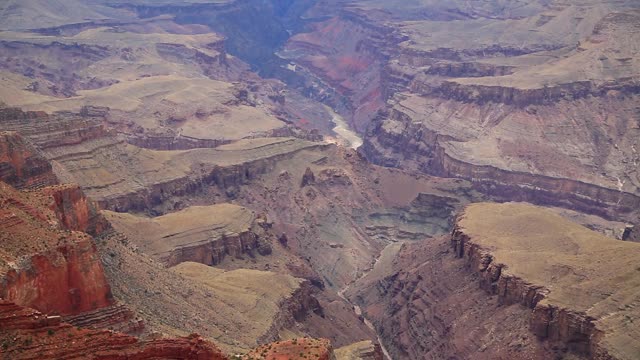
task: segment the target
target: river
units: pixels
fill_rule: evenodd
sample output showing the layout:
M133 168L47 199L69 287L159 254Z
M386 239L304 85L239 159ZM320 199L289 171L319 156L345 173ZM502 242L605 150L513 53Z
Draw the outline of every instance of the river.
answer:
M350 284L341 289L338 293L339 296L353 306L354 313L362 318L365 324L376 333L377 339L385 359L388 360L393 360L387 349L386 349L378 332L372 322L365 317L360 307L352 303L344 294L348 291L350 287L359 281L370 275L375 275L376 271L381 267L387 266L394 258L396 253L400 250L402 243L400 242L390 244L384 249L376 260L373 266L369 270L364 272L361 276Z
M338 144L355 149L359 148L363 143L362 138L354 131L350 128L346 120L332 109L331 107L325 105L325 109L332 117L332 121L335 126L332 130L336 135Z

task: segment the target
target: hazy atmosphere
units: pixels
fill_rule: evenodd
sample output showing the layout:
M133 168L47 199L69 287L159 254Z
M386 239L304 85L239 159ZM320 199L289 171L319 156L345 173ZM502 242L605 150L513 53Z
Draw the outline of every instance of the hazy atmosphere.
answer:
M191 360L497 360L640 360L640 2L634 0L17 0L0 0L0 359Z

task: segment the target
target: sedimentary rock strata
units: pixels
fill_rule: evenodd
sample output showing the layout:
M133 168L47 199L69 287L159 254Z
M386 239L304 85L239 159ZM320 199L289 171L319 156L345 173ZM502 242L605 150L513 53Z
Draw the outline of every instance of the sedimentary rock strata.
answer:
M458 218L452 235L403 246L395 257L390 271L372 273L348 293L360 304L381 333L385 347L397 358L442 358L454 354L477 358L547 358L568 353L579 358L608 359L633 359L638 355L635 305L619 306L622 298L626 304L636 304L638 295L636 260L639 250L637 244L609 238L573 223L548 210L522 203L490 204L470 204Z
M313 313L322 315L322 309L318 301L314 296L314 290L308 281L296 278L288 275L262 271L242 269L229 271L224 271L199 264L186 262L171 269L186 278L202 284L223 302L232 303L240 315L233 318L239 326L243 323L252 324L250 332L245 336L255 338L258 344L275 341L281 338L281 333L285 333L294 327L297 322L303 322L307 316Z
M480 273L482 287L491 294L496 294L502 304L518 303L531 309L530 328L538 337L566 344L572 350L597 358L631 359L640 354L640 350L636 345L639 334L633 323L638 316L634 306L620 307L617 299L625 298L631 305L638 299L637 268L632 265L640 254L638 244L611 239L574 224L556 215L530 205L518 204L486 205L487 204L470 205L460 217L452 237L452 244L457 256L462 257L469 268Z
M624 240L634 240L640 208L638 138L640 12L635 0L445 1L108 0L91 2L27 0L8 4L0 12L0 264L0 317L0 341L8 357L225 358L206 339L214 339L226 353L246 358L382 359L503 358L636 359L638 354L637 244L609 239L527 204L467 204L483 201L524 201L563 208L552 211ZM141 340L103 330L108 329L139 335ZM187 338L159 339L161 335L178 336L200 333Z
M34 188L56 184L58 181L53 172L51 165L46 159L43 154L31 145L20 135L14 132L0 132L0 180L17 188Z
M70 184L65 184L61 185L51 186L42 189L42 193L46 196L50 196L53 200L50 207L55 213L59 221L64 228L75 231L85 232L92 235L98 235L109 229L110 225L99 212L95 203L87 198L79 186Z
M270 244L265 231L257 224L257 214L246 208L230 204L220 204L206 207L190 207L181 211L154 218L147 218L131 215L106 212L106 216L116 229L125 234L146 252L152 255L170 267L185 262L196 262L208 265L218 265L226 256L237 257L247 254L259 253L266 256L270 251Z
M0 340L2 348L0 355L13 359L30 359L34 357L42 357L55 359L70 358L108 359L192 359L223 360L227 358L216 346L195 335L173 339L161 339L146 341L141 341L134 337L107 330L81 330L67 323L61 322L60 316L49 316L28 308L22 307L0 299Z
M76 231L71 231L64 227L64 222L60 222L55 212L47 207L54 200L46 195L22 193L0 182L0 201L3 205L0 211L2 230L0 234L3 245L2 250L1 271L4 286L0 289L2 298L24 306L32 307L44 312L68 315L92 310L111 305L113 300L93 239L88 234Z

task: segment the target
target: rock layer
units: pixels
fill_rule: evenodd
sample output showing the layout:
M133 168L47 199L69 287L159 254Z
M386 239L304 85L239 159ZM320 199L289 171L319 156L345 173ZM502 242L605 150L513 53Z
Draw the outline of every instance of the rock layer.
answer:
M134 337L106 330L81 330L69 324L61 322L60 317L48 316L33 310L0 300L0 341L2 345L1 355L11 359L30 359L36 357L42 357L54 359L70 358L103 359L135 359L139 360L148 359L178 359L223 360L228 358L216 347L195 334L182 338L141 341Z
M530 330L540 338L562 343L570 349L597 359L631 359L640 354L637 339L640 334L632 324L638 315L634 306L630 305L620 308L616 299L624 298L627 304L634 304L640 295L637 290L635 270L627 265L635 262L640 253L638 244L610 239L539 208L522 204L479 204L469 206L460 217L452 236L452 245L457 256L463 258L468 268L479 273L481 287L491 294L498 295L499 303L507 305L517 303L531 309Z
M27 188L36 188L44 186L56 184L57 179L53 172L51 165L42 154L32 146L21 136L17 133L13 132L0 132L0 180L13 186L20 189Z
M56 214L46 206L52 201L49 196L30 193L21 193L0 182L0 201L3 205L0 215L3 230L0 234L3 244L1 266L3 285L0 289L2 298L49 313L67 314L75 314L111 305L113 301L93 239L85 233L70 231L56 221Z
M227 256L238 257L255 251L263 255L270 253L270 245L266 238L266 232L258 223L256 214L247 208L228 204L221 204L205 207L193 207L177 212L150 219L131 215L106 212L107 217L116 229L127 235L147 252L156 257L169 267L188 261L201 263L207 265L217 265Z

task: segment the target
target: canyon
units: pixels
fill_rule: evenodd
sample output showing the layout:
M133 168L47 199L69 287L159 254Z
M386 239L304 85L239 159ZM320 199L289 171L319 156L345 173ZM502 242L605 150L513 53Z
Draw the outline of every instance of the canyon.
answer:
M373 273L349 292L383 333L396 335L386 346L392 350L393 358L446 358L450 356L461 356L467 358L554 358L568 356L599 359L632 358L639 352L633 339L638 328L633 324L637 310L634 302L620 307L617 299L637 298L637 286L625 281L637 282L635 258L638 254L635 244L611 239L574 223L548 210L523 203L488 204L478 203L469 206L458 216L451 235L403 245L392 259L387 259L392 273ZM608 244L605 251L602 243Z
M640 6L634 1L430 1L326 0L282 1L232 0L25 0L0 5L0 358L184 359L608 359L638 359L638 234L640 199L638 172Z

